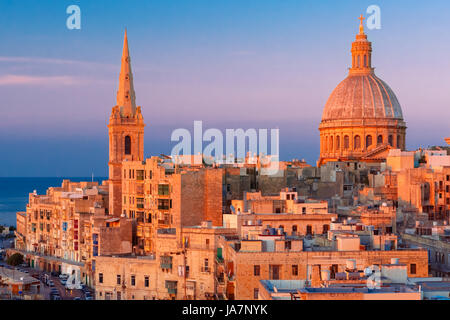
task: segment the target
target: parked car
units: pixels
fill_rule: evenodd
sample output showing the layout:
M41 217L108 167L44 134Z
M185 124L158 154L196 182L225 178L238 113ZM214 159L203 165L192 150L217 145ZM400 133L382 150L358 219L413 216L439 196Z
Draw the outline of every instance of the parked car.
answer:
M86 295L85 300L93 300L95 299L91 296L87 296Z
M49 280L48 283L50 287L54 287L54 283L53 280Z
M68 279L69 277L69 275L65 274L60 274L59 277L61 279Z
M79 297L74 297L73 300L81 300L81 298Z
M55 295L54 297L53 295L53 300L62 300L60 296L59 295Z
M63 279L61 279L60 282L63 286L65 286L67 281Z

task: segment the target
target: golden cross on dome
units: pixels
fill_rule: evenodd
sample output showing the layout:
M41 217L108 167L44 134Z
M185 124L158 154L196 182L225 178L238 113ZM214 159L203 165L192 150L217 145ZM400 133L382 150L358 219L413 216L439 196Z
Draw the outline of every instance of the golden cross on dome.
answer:
M358 19L359 21L360 19L361 24L363 24L363 20L365 20L365 19L362 14L361 15Z
M361 15L358 19L359 21L360 19L360 34L364 34L364 29L363 22L365 19L362 14Z

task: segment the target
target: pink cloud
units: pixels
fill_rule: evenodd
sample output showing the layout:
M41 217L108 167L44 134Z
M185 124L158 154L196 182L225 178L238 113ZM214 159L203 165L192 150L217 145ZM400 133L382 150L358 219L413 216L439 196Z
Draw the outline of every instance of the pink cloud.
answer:
M80 82L73 77L65 76L42 76L20 75L4 75L0 77L0 86L15 85L72 85L77 84Z

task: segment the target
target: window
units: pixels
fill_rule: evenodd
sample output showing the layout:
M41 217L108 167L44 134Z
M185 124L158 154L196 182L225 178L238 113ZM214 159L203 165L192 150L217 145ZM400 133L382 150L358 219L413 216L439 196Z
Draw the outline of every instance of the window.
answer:
M397 147L398 149L402 149L401 144L401 136L399 135L397 135Z
M161 210L169 210L170 206L170 202L169 199L158 199L158 209Z
M340 148L340 136L337 136L336 139L336 145L335 143L336 147L336 150L339 150Z
M278 265L269 265L269 279L272 280L279 280L280 278L280 266Z
M330 149L328 150L332 151L333 149L333 138L331 135L330 140Z
M297 225L293 225L292 228L292 232L294 235L297 231Z
M130 155L131 153L131 140L130 136L126 136L125 139L125 153L126 155Z
M383 144L383 136L381 135L380 134L377 138L377 143L378 145Z
M366 148L370 147L372 144L372 137L373 136L369 135L367 136L366 137Z
M145 287L149 287L149 276L145 276L144 285Z
M117 300L121 300L121 292L117 292Z
M285 250L291 250L291 241L285 241Z
M159 184L158 187L158 195L169 195L169 185L165 184Z
M344 136L344 148L345 150L349 149L349 136L345 135L347 136Z
M206 248L209 248L209 239L206 239Z
M260 276L260 265L254 265L254 276Z
M410 267L410 273L412 274L416 274L416 264L411 264Z
M292 265L292 275L294 276L298 276L298 265Z
M388 140L389 145L392 146L393 146L393 136L391 135L389 135Z
M135 275L131 275L131 286L135 286L135 282L136 278L135 280Z
M308 235L312 235L312 226L311 225L307 225L306 230L306 234Z
M99 283L103 283L103 273L99 273Z
M259 290L260 289L256 288L254 290L254 299L259 299Z
M354 150L360 149L361 147L361 139L359 135L356 135L354 138Z
M121 275L117 275L117 285L120 285L121 283Z

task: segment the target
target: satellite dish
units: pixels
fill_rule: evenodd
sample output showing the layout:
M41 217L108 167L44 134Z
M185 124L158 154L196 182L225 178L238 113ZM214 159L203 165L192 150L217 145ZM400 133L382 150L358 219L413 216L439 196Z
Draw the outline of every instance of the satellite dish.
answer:
M368 267L364 269L364 274L365 276L369 276L373 274L373 270L369 267Z

